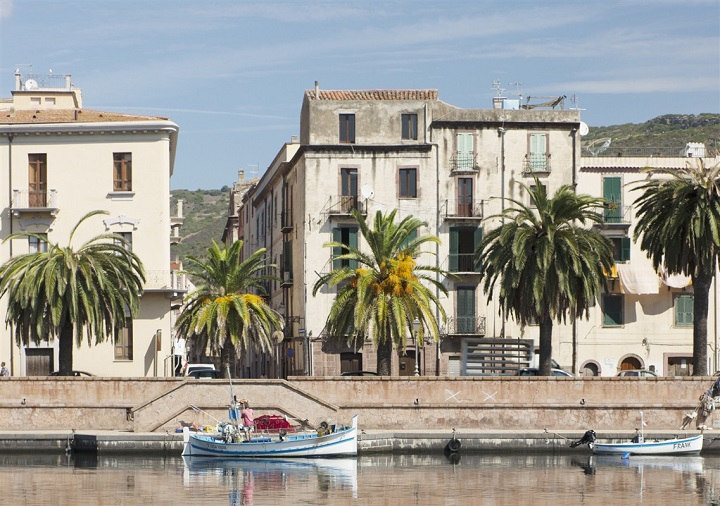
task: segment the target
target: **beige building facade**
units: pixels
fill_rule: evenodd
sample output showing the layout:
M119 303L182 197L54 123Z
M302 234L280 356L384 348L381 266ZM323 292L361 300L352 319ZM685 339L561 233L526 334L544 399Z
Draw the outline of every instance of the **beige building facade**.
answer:
M0 101L0 175L5 191L0 192L0 236L4 239L17 232L31 232L43 235L50 241L66 245L72 228L83 215L93 210L106 210L107 215L93 217L81 226L72 244L77 247L90 237L103 233L119 233L143 262L147 278L137 317L128 319L126 327L115 336L98 345L88 346L85 341L74 353L74 368L96 375L111 376L163 376L172 374L173 332L171 305L180 301L185 292L184 276L171 269L170 244L178 241L182 215L181 206L177 216L170 216L169 191L178 137L178 125L165 118L129 115L84 109L81 92L66 75L63 82L43 82L40 78L16 75L16 85L11 98ZM44 375L58 369L57 341L19 347L14 341L12 325L0 327L0 358L11 365L13 376ZM45 241L17 238L0 244L0 262L21 254L46 249Z

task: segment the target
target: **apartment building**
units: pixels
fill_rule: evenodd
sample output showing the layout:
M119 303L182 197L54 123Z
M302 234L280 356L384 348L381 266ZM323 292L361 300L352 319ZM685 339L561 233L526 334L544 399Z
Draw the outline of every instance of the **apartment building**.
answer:
M592 310L589 319L578 321L574 343L563 341L559 343L562 356L572 356L574 346L578 368L582 374L612 376L624 369L650 369L663 376L686 376L692 374L693 290L689 277L656 272L646 254L633 239L637 219L633 204L640 194L635 188L650 176L646 168L679 169L702 160L706 167L717 164L720 159L710 155L702 144L689 143L684 147L614 147L610 138L603 143L596 142L584 149L581 159L577 191L605 198L608 203L604 213L604 223L598 228L615 246L615 266L610 274L609 290ZM718 321L717 284L713 283L709 299L708 344L709 370L718 370Z
M85 341L74 353L74 368L96 375L134 377L172 375L174 351L172 305L180 302L185 292L184 277L171 268L170 244L178 241L182 215L181 206L177 216L171 216L169 204L169 184L173 169L179 126L166 118L123 114L85 109L81 90L72 84L70 76L27 76L17 72L11 98L0 100L0 178L5 182L6 190L0 193L0 238L5 239L15 232L33 232L47 237L48 241L67 244L71 229L83 215L92 210L105 210L108 215L95 217L81 226L74 241L76 247L92 236L107 232L118 233L140 258L146 270L146 283L140 299L140 310L135 319L128 317L125 327L113 337L98 345L88 346ZM20 348L12 337L14 328L1 325L0 330L0 359L10 364L14 376L46 375L58 368L57 340ZM0 263L17 254L44 250L47 242L17 238L0 244Z
M333 240L364 247L350 212L355 209L368 216L397 209L400 218L410 214L428 223L420 232L438 236L442 243L421 257L421 262L436 265L454 274L443 279L449 295L440 297L448 317L439 342L415 343L409 335L409 346L393 359L393 375L413 375L416 368L421 375L509 373L508 369L477 358L498 353L482 348L490 344L498 349L516 349L524 361L538 338L538 328L521 328L499 316L497 301L488 299L481 290L472 255L485 227L493 225L482 218L501 212L504 198L529 199L521 185L535 185L535 177L552 192L562 184L575 184L580 156L579 111L562 109L562 97L540 106L497 97L488 109L463 109L439 100L437 90L322 90L317 86L303 94L299 138L283 146L257 186L248 191L238 214L247 248L267 247L269 259L279 267L279 281L268 284L271 304L286 317L286 327L275 356L265 358L267 364L274 363L277 375L336 375L346 371L375 369L376 354L370 341L356 349L326 335L325 324L336 290L325 287L314 297L311 290L318 277L340 262L324 244ZM553 338L559 343L571 335L571 326L556 325ZM253 376L254 366L246 363L246 373Z

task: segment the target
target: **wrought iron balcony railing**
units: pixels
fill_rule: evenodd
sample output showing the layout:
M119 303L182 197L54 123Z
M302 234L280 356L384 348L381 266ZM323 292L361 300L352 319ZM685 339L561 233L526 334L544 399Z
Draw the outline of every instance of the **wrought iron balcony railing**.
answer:
M363 206L359 196L355 195L338 195L334 196L331 196L328 208L328 212L331 214L350 214L352 210L357 210L363 213Z
M456 200L450 199L445 202L445 219L457 219L470 218L483 219L483 200L475 200L467 198L454 199Z
M524 174L543 173L550 172L551 168L551 155L542 153L540 154L527 154L523 162L522 170Z
M446 335L476 335L484 336L486 333L486 317L482 316L461 316L448 317L445 324L441 329L441 334Z
M456 153L451 156L449 163L451 171L464 170L477 170L478 168L476 161L476 155L473 153Z

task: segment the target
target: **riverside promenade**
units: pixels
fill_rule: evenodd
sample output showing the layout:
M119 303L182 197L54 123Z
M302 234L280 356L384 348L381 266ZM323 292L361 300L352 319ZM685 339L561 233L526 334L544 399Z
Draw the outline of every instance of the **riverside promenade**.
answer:
M250 400L257 416L268 414L285 416L292 424L311 430L322 422L347 423L353 414L359 414L359 452L405 452L442 451L452 436L453 427L464 451L524 451L553 452L569 451L569 440L580 438L587 429L594 429L602 441L632 438L643 413L646 438L661 438L697 434L695 427L680 431L683 415L695 409L699 395L708 390L714 378L628 378L458 377L332 377L328 378L292 377L287 380L232 380L233 394ZM64 451L74 441L96 451L179 453L182 435L176 431L185 425L211 426L226 418L231 388L227 380L201 380L182 378L61 378L0 378L0 450ZM706 422L705 451L720 452L720 416L715 415Z

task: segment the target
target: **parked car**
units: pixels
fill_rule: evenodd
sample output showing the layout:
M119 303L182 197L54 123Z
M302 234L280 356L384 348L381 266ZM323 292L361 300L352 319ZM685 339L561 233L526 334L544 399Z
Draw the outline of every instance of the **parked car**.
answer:
M341 373L341 376L378 376L378 374L374 372L370 371L352 371L348 372L345 372Z
M192 376L193 371L204 370L216 370L214 364L208 363L189 363L184 366L184 376Z
M644 369L640 369L638 370L624 370L619 372L616 376L627 377L655 377L659 376L653 371Z
M539 376L539 368L522 368L518 370L516 376ZM570 373L558 368L552 368L551 370L552 376L561 377L574 377Z
M71 376L76 376L74 377L82 376L86 376L90 377L95 375L84 371L75 370L71 371ZM60 375L60 371L55 371L51 373L50 372L49 376L58 376Z
M213 369L193 369L186 377L192 377L196 379L215 379L220 378L220 371Z

